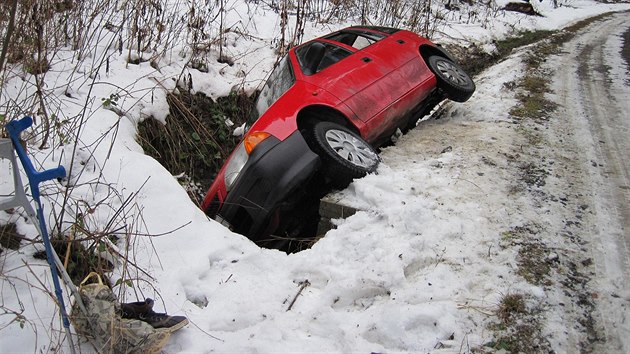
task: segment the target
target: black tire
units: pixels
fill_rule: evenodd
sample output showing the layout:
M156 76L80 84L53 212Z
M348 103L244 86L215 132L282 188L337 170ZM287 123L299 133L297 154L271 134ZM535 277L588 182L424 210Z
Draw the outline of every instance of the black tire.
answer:
M444 57L434 55L429 57L427 61L430 69L436 75L438 82L438 86L446 95L450 99L457 102L464 102L468 100L474 92L476 87L473 81L470 77L459 65Z
M321 158L323 165L323 171L326 177L330 178L331 182L335 187L342 188L346 187L353 179L362 177L367 174L375 171L380 160L374 148L364 140L357 134L343 126L332 122L323 121L315 124L312 128L310 141L313 149Z

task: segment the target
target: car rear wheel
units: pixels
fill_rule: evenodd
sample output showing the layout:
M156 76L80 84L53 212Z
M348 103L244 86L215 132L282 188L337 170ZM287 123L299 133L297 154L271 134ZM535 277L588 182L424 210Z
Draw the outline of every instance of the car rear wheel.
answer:
M428 58L428 65L432 72L437 76L438 82L438 86L447 96L450 99L457 102L465 102L471 97L475 90L475 85L473 81L470 77L459 65L448 59L443 57L434 55Z
M341 125L335 123L323 121L315 124L312 129L312 147L322 160L325 175L331 179L332 184L336 187L342 188L348 185L353 179L362 177L371 172L375 171L380 160L374 148L370 145L357 134Z

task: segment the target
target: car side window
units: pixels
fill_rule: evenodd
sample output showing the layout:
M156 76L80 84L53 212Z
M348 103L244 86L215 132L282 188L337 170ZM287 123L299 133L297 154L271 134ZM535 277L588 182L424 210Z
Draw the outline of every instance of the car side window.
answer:
M295 77L288 55L283 58L272 72L261 91L256 104L256 109L259 118L280 96L281 96L295 83Z
M315 72L318 72L322 70L335 63L336 63L352 54L352 52L345 49L339 46L324 42L313 42L308 44L304 45L296 50L296 55L299 63L303 72L308 72L306 67L309 62L307 55L311 54L308 49L312 45L315 43L320 43L325 46L325 50L323 56L320 61Z
M357 37L352 46L357 49L359 50L364 48L376 42L376 41L367 37L361 36L357 36Z
M360 50L386 37L382 34L364 31L345 31L343 32L336 33L324 38L335 41L351 46L356 49Z

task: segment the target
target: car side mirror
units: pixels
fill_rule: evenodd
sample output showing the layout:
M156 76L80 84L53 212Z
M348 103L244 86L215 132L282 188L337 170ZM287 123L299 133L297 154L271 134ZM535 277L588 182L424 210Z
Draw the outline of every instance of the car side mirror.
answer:
M313 42L309 47L306 53L305 57L304 74L307 75L311 75L317 72L317 69L323 58L326 50L326 46L320 42Z

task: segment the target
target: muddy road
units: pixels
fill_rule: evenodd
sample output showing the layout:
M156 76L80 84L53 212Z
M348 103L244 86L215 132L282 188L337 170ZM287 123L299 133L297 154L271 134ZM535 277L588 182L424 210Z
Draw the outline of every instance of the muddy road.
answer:
M596 305L593 312L593 329L598 340L592 348L595 352L630 353L630 180L630 50L630 16L627 12L614 15L593 24L578 33L574 39L564 45L562 55L550 58L548 65L555 69L554 90L557 97L559 119L554 128L560 141L564 141L566 158L571 161L564 172L571 185L581 190L582 202L591 207L582 228L583 238L590 246L594 270L591 274L590 287ZM569 343L580 340L569 336Z

